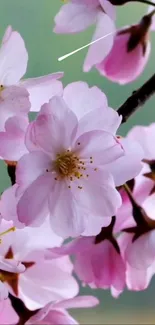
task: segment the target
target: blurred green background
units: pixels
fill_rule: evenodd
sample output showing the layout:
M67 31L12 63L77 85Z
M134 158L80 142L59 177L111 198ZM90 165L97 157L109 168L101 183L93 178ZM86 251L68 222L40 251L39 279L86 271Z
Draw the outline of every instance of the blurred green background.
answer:
M88 73L83 73L82 70L83 61L87 50L82 51L62 62L58 62L57 58L89 42L91 39L93 28L79 34L73 35L57 35L52 32L54 17L62 4L62 0L0 0L0 36L1 38L7 25L12 25L14 29L18 30L24 38L29 55L29 63L26 77L33 77L64 70L65 74L63 79L64 85L71 82L81 80L88 82L90 86L95 85L101 88L107 96L111 107L116 108L138 87L155 72L155 35L151 34L152 48L151 57L144 72L138 80L131 84L124 86L120 86L110 82L99 75L97 71L93 70ZM113 299L108 291L92 291L87 288L81 290L83 294L96 294L102 302L98 308L73 313L81 323L90 324L150 324L155 324L155 281L152 282L148 290L139 293L129 292L124 292L119 299ZM120 132L123 136L130 129L132 125L139 124L145 125L155 121L155 98L153 98L131 118L128 123L121 128ZM118 9L117 22L118 27L138 22L147 9L146 5L133 3ZM4 164L0 164L0 190L2 191L9 183L6 171Z

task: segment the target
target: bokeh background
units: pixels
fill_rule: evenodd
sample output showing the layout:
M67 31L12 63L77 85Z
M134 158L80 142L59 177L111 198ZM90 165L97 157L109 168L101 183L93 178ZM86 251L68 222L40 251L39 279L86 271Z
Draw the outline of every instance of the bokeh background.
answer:
M150 60L144 72L138 80L131 84L120 86L107 80L99 75L97 71L93 70L88 73L83 73L82 68L85 55L87 50L84 50L69 58L61 62L58 62L58 57L86 44L91 40L93 28L89 28L86 32L74 35L57 35L52 32L54 21L54 17L62 4L62 0L0 0L0 36L1 38L7 25L12 25L14 29L18 30L24 38L29 55L29 62L26 77L34 77L58 71L64 71L65 73L63 80L64 85L74 81L82 80L88 82L90 86L96 85L104 91L108 98L110 107L116 108L138 87L155 72L155 35L151 34L152 50ZM135 292L124 292L119 299L113 299L108 291L98 290L92 291L88 288L84 288L80 291L84 294L94 294L98 296L101 302L100 306L94 309L89 310L75 311L73 313L81 324L155 324L155 279L146 291L137 293ZM136 124L147 125L155 120L155 96L129 120L127 124L121 127L120 134L125 135L130 128ZM131 24L139 21L141 17L147 10L147 6L136 3L129 4L118 9L117 22L118 27ZM5 165L1 162L0 167L0 190L2 191L6 186L10 184L6 171Z

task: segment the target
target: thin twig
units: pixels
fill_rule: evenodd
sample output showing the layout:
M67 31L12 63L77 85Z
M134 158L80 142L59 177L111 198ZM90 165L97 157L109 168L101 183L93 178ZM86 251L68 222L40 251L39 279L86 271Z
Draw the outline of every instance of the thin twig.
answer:
M122 115L122 123L125 123L132 114L140 107L145 104L146 101L154 94L155 94L155 73L144 85L137 90L133 92L133 94L119 107L117 111L119 115Z

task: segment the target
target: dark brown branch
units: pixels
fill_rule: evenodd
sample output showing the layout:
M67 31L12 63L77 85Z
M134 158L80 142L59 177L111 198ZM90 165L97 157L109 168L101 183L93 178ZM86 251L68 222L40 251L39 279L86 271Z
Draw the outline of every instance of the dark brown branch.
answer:
M155 73L144 85L137 90L133 92L133 94L126 100L124 104L119 107L117 111L119 115L122 115L123 119L122 118L122 123L126 122L131 115L140 107L145 104L145 103L155 92Z
M32 311L28 310L22 301L23 300L21 300L10 294L9 295L9 296L12 306L16 312L19 317L19 321L17 325L24 325L29 319L31 317L35 314L36 314L38 310Z

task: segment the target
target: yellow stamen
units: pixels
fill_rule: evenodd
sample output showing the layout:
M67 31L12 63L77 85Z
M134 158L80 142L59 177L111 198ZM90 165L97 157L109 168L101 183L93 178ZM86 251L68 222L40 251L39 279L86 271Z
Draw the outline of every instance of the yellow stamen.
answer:
M1 233L0 232L0 237L4 235L9 233L10 232L14 232L16 229L16 227L12 227L7 230Z

